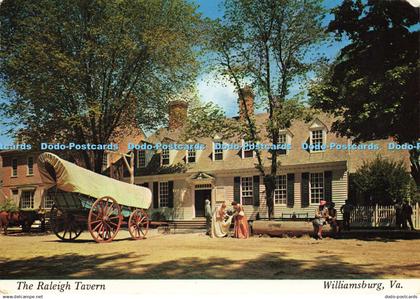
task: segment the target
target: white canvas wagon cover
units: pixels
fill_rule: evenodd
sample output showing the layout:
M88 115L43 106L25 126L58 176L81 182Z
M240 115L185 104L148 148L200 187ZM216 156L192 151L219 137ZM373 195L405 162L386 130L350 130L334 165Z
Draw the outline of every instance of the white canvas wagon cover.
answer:
M126 206L147 209L151 206L152 198L151 191L147 188L134 185L119 181L96 173L76 165L60 158L54 154L46 152L42 154L38 157L38 165L41 178L47 190L54 186L63 191L78 193L90 196L94 198L99 198L105 196L109 196L113 198L120 204Z

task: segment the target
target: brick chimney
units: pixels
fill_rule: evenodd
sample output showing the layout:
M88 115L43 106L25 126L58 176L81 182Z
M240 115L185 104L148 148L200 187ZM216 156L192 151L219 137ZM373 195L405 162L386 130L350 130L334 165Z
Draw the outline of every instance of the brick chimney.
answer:
M246 113L247 111L249 116L253 116L254 112L254 94L250 86L246 86L240 90L243 92L239 92L239 96L238 100L239 106L239 118L241 121L246 120ZM245 100L245 104L244 105L244 101L240 98L243 94ZM246 111L245 109L246 106Z
M176 101L171 101L169 104L169 130L175 130L179 128L183 127L187 119L188 103L184 101L180 100L174 100Z

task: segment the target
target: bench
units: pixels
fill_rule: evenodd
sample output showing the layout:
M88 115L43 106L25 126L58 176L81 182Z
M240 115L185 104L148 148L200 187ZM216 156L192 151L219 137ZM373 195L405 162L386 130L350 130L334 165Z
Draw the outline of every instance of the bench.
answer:
M309 217L309 213L283 213L282 212L281 217L273 218L271 218L271 221L309 221L313 219ZM254 219L250 219L250 221L257 220L270 220L269 218L265 217L258 217Z
M309 221L309 214L307 213L282 213L281 216L281 220L302 220Z

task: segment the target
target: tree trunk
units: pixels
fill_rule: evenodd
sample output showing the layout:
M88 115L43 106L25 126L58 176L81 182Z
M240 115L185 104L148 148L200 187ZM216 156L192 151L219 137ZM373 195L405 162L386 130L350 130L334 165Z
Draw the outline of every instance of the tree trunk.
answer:
M274 177L271 175L266 175L264 178L264 182L266 193L266 202L268 210L268 217L270 221L273 216L274 216L274 199L275 181L275 177Z
M420 186L420 160L419 162L420 155L420 151L416 149L413 149L409 151L410 155L411 169L411 174L416 183L417 186Z
M102 165L104 153L104 151L100 150L101 151L97 150L99 151L94 151L94 168L93 168L96 173L102 173Z

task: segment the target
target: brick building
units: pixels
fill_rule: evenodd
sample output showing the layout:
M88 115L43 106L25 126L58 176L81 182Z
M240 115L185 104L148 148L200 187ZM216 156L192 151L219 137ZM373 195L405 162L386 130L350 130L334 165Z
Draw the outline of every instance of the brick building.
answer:
M0 200L4 200L4 198L12 198L17 205L22 209L35 209L42 208L47 209L51 208L53 202L46 192L39 173L37 163L37 159L41 151L4 150L0 152L0 179L2 179L2 184L0 184ZM135 129L124 135L122 133L115 143L119 143L119 151L124 153L128 151L127 146L129 142L137 143L144 139L144 134L142 130ZM103 166L104 170L121 158L118 154L104 154ZM56 154L60 155L60 151Z

